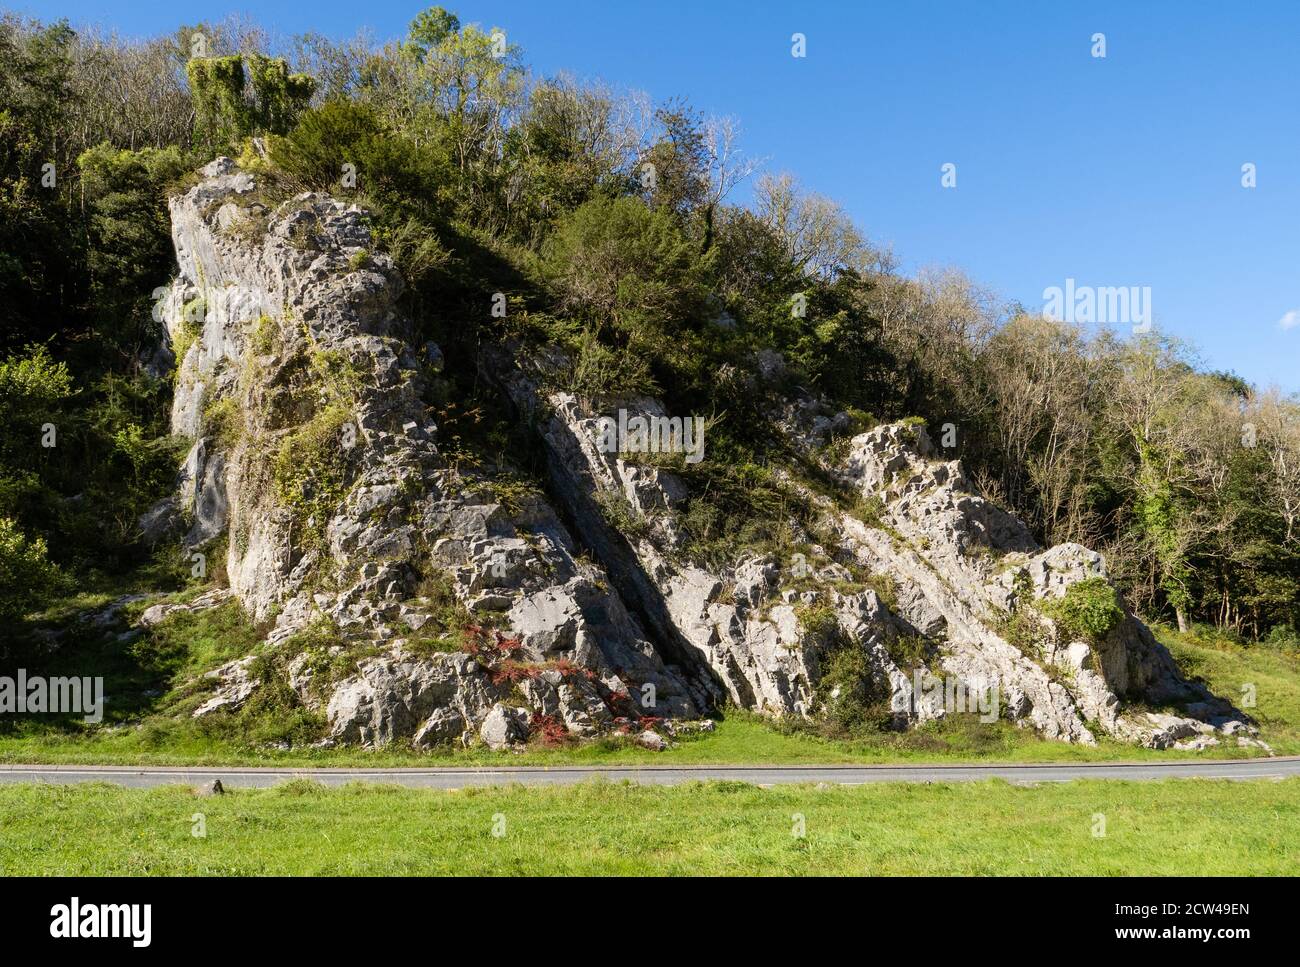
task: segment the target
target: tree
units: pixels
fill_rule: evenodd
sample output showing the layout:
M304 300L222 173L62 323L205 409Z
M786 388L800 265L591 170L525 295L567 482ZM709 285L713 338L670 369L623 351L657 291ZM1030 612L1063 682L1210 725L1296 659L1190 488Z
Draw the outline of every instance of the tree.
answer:
M1081 331L1075 327L1038 316L1019 315L997 331L980 357L991 402L990 436L997 446L1001 495L1050 543L1089 538L1093 521L1085 497L1090 477L1093 424L1092 409L1097 401L1090 396L1096 377Z
M29 342L46 340L56 333L55 320L66 320L78 304L85 290L78 273L82 238L75 228L73 155L69 154L67 120L73 96L70 84L70 53L76 37L64 21L46 27L25 23L7 15L0 18L0 350L11 350Z
M512 138L508 140L506 201L514 224L527 227L526 236L535 243L552 228L555 218L575 209L602 190L611 196L628 193L634 183L634 167L642 136L637 125L639 103L634 99L620 98L603 86L581 86L566 77L539 82L529 93L527 106Z
M657 138L644 153L638 166L638 175L646 175L646 196L652 205L683 215L700 208L708 201L710 189L709 178L710 156L702 119L684 100L674 99L655 111L654 116L660 130Z
M525 80L518 47L504 42L504 33L495 29L486 33L474 24L462 26L458 18L438 6L419 13L408 28L408 39L402 50L406 62L402 80L409 93L412 127L428 138L447 137L457 168L465 174L473 162L500 154L505 130L518 107Z
M75 393L72 376L66 364L54 361L45 346L31 346L23 353L0 361L0 423L7 430L0 440L0 473L16 468L33 469L39 463L41 426L48 422L56 422L64 405Z
M840 206L822 196L801 191L792 175L784 174L777 176L763 175L755 187L755 210L757 217L783 240L792 261L804 271L823 278L832 278L844 270L865 268L867 252L865 241Z
M649 208L639 199L626 197L617 199L596 198L583 205L560 223L544 250L544 268L565 310L580 313L650 350L668 348L656 344L684 322L700 317L707 293L704 281L706 264L666 210Z
M69 106L67 128L73 143L69 145L73 157L97 144L107 142L115 147L133 150L151 147L159 149L189 144L193 126L193 105L184 82L184 62L189 53L169 37L130 42L92 30L79 34L71 49L69 83L73 95Z
M759 164L758 159L747 157L739 147L740 124L734 117L709 117L704 120L703 131L708 188L706 203L712 215L736 186L750 176Z
M1127 441L1131 465L1122 471L1130 492L1132 524L1148 565L1148 591L1153 599L1157 591L1174 611L1180 629L1187 627L1187 611L1195 599L1193 576L1197 554L1209 546L1211 536L1231 529L1227 506L1217 499L1227 476L1221 456L1222 438L1209 418L1209 402L1217 388L1213 381L1195 373L1184 357L1184 349L1175 341L1151 335L1128 345L1121 358L1123 370L1110 389L1109 419Z
M439 6L435 6L420 12L411 22L408 28L408 46L415 58L421 61L437 50L443 42L460 33L461 25L459 18L454 14Z
M152 291L166 283L174 261L169 218L164 199L164 187L182 174L186 166L180 151L175 146L159 149L150 147L137 151L115 148L105 143L83 153L78 160L88 219L88 266L90 273L90 295L95 314L95 326L133 358L147 345L157 344L160 335L151 318Z
M1285 524L1284 541L1300 544L1300 402L1283 399L1276 390L1271 390L1259 397L1254 409L1254 419L1257 424L1258 441L1267 455L1270 471L1267 489Z
M8 624L40 608L58 592L63 583L61 572L48 560L46 544L41 538L28 538L18 528L17 524L9 518L0 517L0 620Z
M191 58L186 66L194 107L196 141L210 152L222 149L252 134L283 134L290 130L309 103L315 90L315 80L309 76L290 72L285 60L250 52L247 56L239 54Z

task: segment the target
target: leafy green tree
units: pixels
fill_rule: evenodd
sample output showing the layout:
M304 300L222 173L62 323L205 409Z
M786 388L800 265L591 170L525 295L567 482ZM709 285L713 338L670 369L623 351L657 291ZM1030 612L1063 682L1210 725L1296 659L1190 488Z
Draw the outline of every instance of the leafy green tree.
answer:
M413 20L402 52L411 65L407 83L411 105L410 124L418 140L446 140L454 163L463 176L473 164L487 162L501 151L505 132L522 95L525 78L518 47L505 41L503 31L484 31L476 25L462 25L456 16L437 6L424 11Z
M132 356L160 339L159 327L150 319L154 290L165 283L172 271L174 256L170 234L170 222L164 199L164 188L183 173L186 163L178 147L131 151L104 144L85 152L78 158L88 219L90 298L96 327Z
M42 428L45 423L57 423L65 405L75 394L72 376L66 364L54 361L45 346L32 346L24 354L0 360L0 424L6 428L0 440L0 466L6 469L14 468L33 469L40 463Z
M513 235L537 244L552 230L555 220L600 193L610 197L633 193L638 186L631 172L638 147L638 135L627 122L616 115L619 109L613 94L601 87L583 87L565 78L542 81L531 90L525 114L507 140L507 163L513 165L506 201Z
M704 205L709 193L708 156L702 119L683 99L674 99L654 113L659 127L659 136L644 155L640 167L643 174L647 165L651 165L653 173L647 193L650 203L684 215Z
M51 450L41 446L48 427L53 426L56 436L68 429L68 406L75 394L73 378L66 364L54 361L45 346L32 346L21 354L0 360L0 424L6 428L0 439L0 517L12 518L26 526L36 523L50 525L56 510L55 496L49 485L52 476Z
M49 339L85 293L77 272L81 254L81 238L73 223L72 190L76 185L71 160L67 154L66 120L72 96L70 84L71 51L76 36L64 21L49 26L27 25L7 15L0 19L0 349L12 350L26 343Z
M64 585L63 574L48 560L46 542L40 538L28 538L19 530L15 521L0 516L0 620L7 624L40 608L55 596Z
M597 325L623 337L631 348L649 352L670 352L669 340L692 320L698 321L706 314L708 259L700 257L697 246L683 234L669 210L648 208L640 199L626 197L617 199L597 198L587 202L560 223L544 249L544 269L566 310L589 316Z
M408 29L407 49L415 59L422 61L449 39L460 33L461 27L460 19L454 14L439 6L434 6L420 12L411 22Z

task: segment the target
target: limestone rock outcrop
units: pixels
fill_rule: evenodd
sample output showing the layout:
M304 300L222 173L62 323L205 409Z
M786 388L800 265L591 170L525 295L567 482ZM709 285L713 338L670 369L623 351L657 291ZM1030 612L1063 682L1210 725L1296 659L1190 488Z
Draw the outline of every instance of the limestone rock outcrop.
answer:
M657 750L727 703L777 716L815 717L842 698L834 670L847 659L898 728L973 708L953 696L992 695L989 712L1062 740L1092 743L1102 734L1158 747L1203 748L1226 738L1254 742L1248 718L1185 677L1149 630L1128 611L1089 641L1066 631L1053 604L1106 580L1102 556L1076 544L1040 549L1023 523L973 491L959 461L945 460L915 423L885 424L846 440L850 419L808 393L787 391L772 408L772 425L839 484L841 500L788 481L821 515L817 524L791 522L791 547L750 551L721 566L688 554L682 520L693 495L669 458L607 444L608 413L555 386L565 360L554 350L490 345L478 361L485 378L541 438L548 469L547 489L511 487L493 470L446 460L426 392L447 363L437 345L419 342L401 308L402 282L389 257L376 252L364 211L310 192L273 206L264 200L255 175L220 157L170 207L179 273L159 304L177 363L171 426L192 441L173 494L140 522L150 541L181 533L188 555L222 555L231 597L268 631L263 649L210 672L196 716L238 709L277 666L291 691L328 720L329 741L363 744L477 742L505 750L536 734L589 736L616 731ZM672 422L661 401L633 398L620 403L621 419ZM787 377L781 356L764 350L754 367L767 394ZM149 609L149 621L166 620L168 605ZM449 629L449 609L465 620Z
M496 495L493 478L459 471L442 459L422 392L440 354L435 346L416 354L397 302L403 286L388 257L374 253L364 212L331 198L305 193L270 211L259 201L256 178L223 157L205 167L198 185L169 202L179 271L160 306L178 362L172 417L173 431L194 439L173 500L189 524L184 544L196 553L223 554L231 591L255 621L272 624L267 646L280 648L323 621L359 657L353 674L326 684L299 660L294 684L305 701L326 713L334 739L373 744L402 740L425 744L475 733L496 704L518 690L500 665L517 665L543 706L581 732L616 719L609 707L624 695L651 695L653 716L697 717L710 705L707 688L664 660L638 621L622 604L601 567L580 554L562 521L539 494L506 503ZM452 641L429 642L431 599L444 584L470 616L504 615L502 654L468 656ZM243 701L256 684L234 663L215 674L223 685L208 711ZM547 666L561 663L568 670L554 683L539 680Z
M675 514L688 493L681 478L638 457L602 446L600 414L589 411L575 395L543 389L554 359L524 357L503 348L486 354L486 368L526 419L535 420L547 450L553 489L582 540L596 551L623 599L641 615L676 662L702 667L718 685L713 698L773 714L814 715L823 663L832 644L863 650L879 687L885 690L900 723L926 717L911 700L911 677L891 659L888 644L901 629L875 591L855 584L849 572L831 562L750 557L716 571L681 560ZM621 403L629 418L665 416L659 402L641 399Z
M997 705L991 714L1033 727L1046 737L1092 744L1099 733L1162 748L1190 735L1236 735L1245 740L1256 731L1246 716L1181 675L1168 652L1129 611L1098 643L1071 638L1040 607L1084 580L1106 577L1102 556L1073 543L1042 550L1022 522L972 491L960 462L940 459L923 427L910 423L884 425L852 438L844 458L826 467L879 516L847 511L821 494L806 493L821 508L833 544L813 547L827 562L810 567L805 555L748 558L729 568L711 569L681 560L675 519L687 492L681 480L640 455L613 451L601 445L600 418L570 393L545 389L559 364L553 357L501 349L488 354L486 367L526 417L537 421L548 452L554 489L584 542L596 549L619 590L681 662L702 661L734 704L776 714L812 715L817 709L820 678L832 646L861 649L879 691L886 695L898 726L976 709L975 696L989 696ZM831 435L845 428L848 420L807 394L789 400L775 422L805 451L823 460ZM1021 608L1034 646L1012 643L1002 629ZM618 408L646 418L664 415L657 400L627 400ZM1182 715L1123 710L1125 702L1180 708ZM889 607L862 579L880 576L892 591ZM919 641L927 661L909 659Z
M1123 701L1182 707L1191 717L1177 718L1189 734L1201 730L1253 731L1243 714L1181 675L1167 649L1117 600L1123 616L1096 642L1073 637L1044 611L1082 581L1107 578L1102 556L1075 543L1040 549L1023 523L972 491L959 461L942 459L922 425L890 424L856 436L838 470L846 484L880 505L879 520L868 523L850 514L835 514L835 526L843 544L867 568L892 574L898 589L898 615L926 636L941 640L942 669L964 681L996 683L1010 718L1027 721L1046 736L1091 744L1098 732L1159 747L1171 744L1170 717L1123 712ZM1019 612L1030 643L1013 644L1002 630Z

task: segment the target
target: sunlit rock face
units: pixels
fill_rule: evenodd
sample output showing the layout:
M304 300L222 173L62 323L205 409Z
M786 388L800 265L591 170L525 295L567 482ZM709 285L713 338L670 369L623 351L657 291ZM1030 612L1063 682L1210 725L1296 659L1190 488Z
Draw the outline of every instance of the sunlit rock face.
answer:
M357 673L325 687L304 661L296 664L291 682L305 700L327 714L335 740L368 744L468 740L500 702L527 696L522 715L550 715L577 734L594 734L637 715L696 717L708 706L708 690L664 661L637 619L612 590L602 566L580 554L563 522L539 493L517 500L509 510L496 498L492 479L463 474L443 460L422 395L438 347L412 348L409 326L397 307L402 283L388 257L374 253L364 212L323 195L303 194L269 211L257 201L257 179L221 157L203 169L200 183L169 203L179 272L160 305L178 361L172 429L196 441L180 475L175 505L189 524L185 544L196 553L222 553L233 594L255 620L267 623L272 646L327 621L339 649L359 649ZM430 584L445 586L469 613L505 615L477 657L446 641L444 655L413 648L431 619ZM223 683L210 708L238 706L258 685L234 662L216 673ZM505 662L524 668L523 678L501 674Z
M286 684L329 722L331 741L370 745L463 742L510 748L535 734L585 736L622 732L655 749L683 722L734 705L777 717L817 718L845 699L844 670L896 729L966 711L1031 727L1046 737L1088 744L1105 735L1159 747L1254 741L1248 719L1183 676L1146 627L1120 605L1104 634L1083 641L1049 616L1079 588L1107 588L1102 556L1076 544L1040 549L1023 523L974 491L959 461L946 459L913 422L881 425L844 441L849 417L802 390L775 401L770 422L851 499L834 499L789 479L821 516L816 526L789 522L800 552L747 552L725 565L706 565L690 554L683 537L691 490L672 464L610 446L611 413L554 386L565 361L552 349L487 346L477 371L536 433L547 458L547 486L513 491L489 471L467 470L445 459L424 396L445 362L437 345L416 341L401 308L402 283L389 257L376 253L364 211L324 195L304 194L272 207L262 202L256 176L219 157L170 206L179 273L158 303L176 360L173 430L193 440L173 495L140 522L151 541L175 535L192 555L222 555L231 595L265 629L270 650L283 649ZM238 707L265 686L265 667L248 656L212 671L216 690L195 714ZM633 397L617 404L619 438L628 423L687 425L660 400ZM778 353L763 351L750 378L775 386L787 371ZM451 604L469 629L442 627ZM218 594L185 605L197 609L225 600Z

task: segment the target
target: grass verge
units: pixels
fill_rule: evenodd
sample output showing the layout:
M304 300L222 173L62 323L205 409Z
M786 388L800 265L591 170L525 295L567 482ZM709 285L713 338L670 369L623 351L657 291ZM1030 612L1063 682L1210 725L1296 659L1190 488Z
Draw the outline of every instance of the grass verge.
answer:
M1300 754L1300 654L1284 651L1261 644L1242 644L1220 636L1196 631L1182 634L1167 628L1155 628L1160 640L1166 644L1184 672L1190 677L1202 679L1214 693L1232 701L1258 721L1262 737L1278 754Z
M283 749L218 738L184 723L152 723L146 728L87 729L81 734L49 730L12 732L0 736L0 763L139 765L249 765L296 767L372 767L486 765L566 765L847 764L854 763L1061 762L1183 760L1215 758L1217 752L1161 752L1110 742L1091 747L1048 741L1005 723L984 724L968 717L956 717L905 733L883 733L862 739L836 740L800 732L784 733L756 714L733 710L720 720L714 733L681 737L672 749L657 753L640 748L626 738L610 737L553 747L534 741L524 752L494 752L479 745L469 749L449 746L421 752L398 746L384 749ZM1225 758L1240 750L1225 746Z

